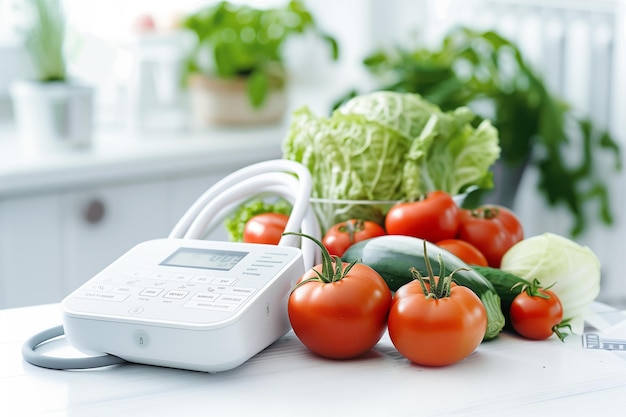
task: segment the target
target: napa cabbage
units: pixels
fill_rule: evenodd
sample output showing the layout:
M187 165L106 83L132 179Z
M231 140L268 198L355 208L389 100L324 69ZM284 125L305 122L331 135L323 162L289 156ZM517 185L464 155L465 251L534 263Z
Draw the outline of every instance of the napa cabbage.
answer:
M283 142L283 158L303 163L312 174L314 185L312 197L335 200L414 200L431 191L441 190L456 196L472 186L488 189L494 187L490 168L500 156L500 150L497 130L486 119L474 128L475 115L469 108L463 107L446 113L417 94L380 91L355 97L338 108L328 117L317 116L306 106L294 111L288 134Z

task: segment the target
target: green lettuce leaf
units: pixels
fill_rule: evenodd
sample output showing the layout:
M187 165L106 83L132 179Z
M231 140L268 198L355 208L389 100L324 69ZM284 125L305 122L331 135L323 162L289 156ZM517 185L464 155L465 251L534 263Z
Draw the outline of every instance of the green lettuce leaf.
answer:
M458 195L471 186L487 189L493 188L493 175L489 168L499 158L500 152L497 131L488 120L484 120L475 130L469 123L462 121L468 116L462 116L466 109L458 109L452 114L433 114L419 137L414 140L408 154L403 169L403 191L407 199L414 199L431 190L443 190L452 195Z
M410 141L396 132L375 121L370 121L358 114L342 114L336 112L329 118L315 116L307 106L294 112L289 135L283 145L284 158L300 162L307 167L312 174L314 182L312 197L338 200L394 200L402 198L400 167L410 146Z
M365 94L354 97L337 109L335 113L342 114L360 114L370 121L375 121L396 132L411 141L419 135L433 113L441 113L439 107L423 99L418 94L403 94L392 92L380 91L373 93Z
M259 214L268 213L277 213L289 215L291 213L292 207L288 201L282 198L265 199L259 198L254 198L245 202L240 206L225 219L224 225L229 236L230 241L238 242L242 242L246 223L253 217Z

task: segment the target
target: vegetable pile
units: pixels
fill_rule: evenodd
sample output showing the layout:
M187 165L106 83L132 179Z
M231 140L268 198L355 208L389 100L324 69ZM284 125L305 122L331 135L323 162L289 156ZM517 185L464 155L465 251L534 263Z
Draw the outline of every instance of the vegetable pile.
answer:
M371 207L357 202L333 221L324 223L322 241L312 238L322 250L323 262L305 273L289 296L288 313L295 334L311 351L336 360L360 356L374 347L386 329L396 349L410 361L427 366L442 366L456 363L471 354L482 342L497 338L502 331L509 331L529 340L567 337L568 331L581 333L585 309L599 295L600 263L592 251L569 239L548 233L526 238L521 222L511 209L490 203L467 209L453 198L471 187L492 187L490 165L499 157L498 134L486 120L473 127L473 114L465 107L446 113L414 94L381 92L353 98L326 118L315 117L306 107L296 111L284 149L285 157L305 164L313 175L313 198L353 201L388 201L390 206L372 216ZM283 202L260 202L244 205L231 217L228 229L245 241L274 242L281 227L276 214L287 215L290 207Z
M580 333L586 308L599 293L600 265L592 251L566 238L548 233L525 238L521 222L511 210L497 205L483 205L472 209L456 207L447 193L436 190L420 200L410 203L400 203L392 207L381 227L355 230L365 223L358 219L337 224L329 229L320 243L327 258L324 268L337 276L348 270L351 279L369 280L370 271L375 271L393 296L386 320L391 341L399 352L412 362L426 366L445 366L458 362L469 355L483 342L497 338L502 331L508 331L530 340L541 340L553 337L563 340L571 332ZM341 297L328 295L331 289L316 289L306 297L315 303L290 314L296 334L313 351L324 356L337 358L341 351L336 344L340 337L323 330L311 337L316 322L323 328L331 329L352 319L361 320L363 307L371 305L365 292L353 292L345 285ZM322 278L317 267L302 278L340 287L341 278L330 280ZM317 340L325 346L331 344L335 347L324 353L309 338ZM296 287L289 301L302 300L301 287ZM299 318L306 312L309 322L303 327ZM346 307L346 300L358 300L358 306ZM355 268L362 265L368 266L367 273ZM370 337L365 345L372 346ZM312 292L314 287L302 287ZM333 334L343 333L334 329Z

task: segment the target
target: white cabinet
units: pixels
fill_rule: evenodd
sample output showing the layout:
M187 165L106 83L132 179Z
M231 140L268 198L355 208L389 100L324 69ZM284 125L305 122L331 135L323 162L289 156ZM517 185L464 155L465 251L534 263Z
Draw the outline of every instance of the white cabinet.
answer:
M0 309L25 305L58 302L72 290L91 277L135 244L148 239L166 237L171 227L172 207L168 197L172 183L167 181L101 187L73 192L61 192L32 197L19 198L0 201L0 228L1 232L0 261Z
M174 225L192 203L208 188L229 172L223 172L161 180L104 186L74 191L65 191L37 196L0 200L0 308L57 302L74 289L87 280L135 245L145 240L167 237ZM220 229L210 236L216 239L225 239L226 235Z
M63 226L61 240L63 248L63 287L66 293L83 283L133 246L141 241L156 238L167 237L170 227L170 206L168 200L169 182L154 182L97 188L92 190L68 193L63 196L61 204L61 222Z
M54 297L60 295L60 278L63 268L61 235L63 230L60 218L62 199L61 195L45 195L0 201L0 308L32 304L47 303L55 301Z

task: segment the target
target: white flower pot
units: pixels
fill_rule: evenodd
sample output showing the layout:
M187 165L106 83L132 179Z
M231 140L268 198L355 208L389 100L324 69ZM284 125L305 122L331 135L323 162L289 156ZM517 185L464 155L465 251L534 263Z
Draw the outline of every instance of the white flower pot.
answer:
M20 80L12 83L10 89L16 125L20 137L27 151L42 152L54 150L79 149L89 147L92 141L93 125L93 87L75 82L41 82L25 80Z
M194 123L197 127L204 127L216 125L250 125L274 123L278 122L284 117L287 107L287 96L284 88L271 90L261 107L255 108L250 104L246 89L246 78L241 78L224 80L224 79L211 78L194 73L189 80L189 94Z

